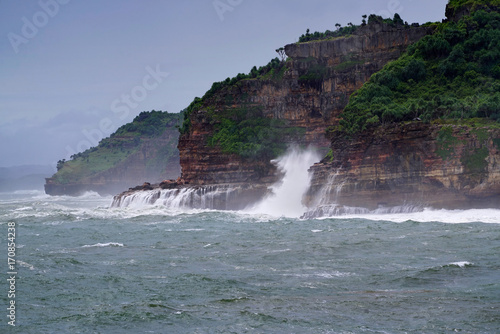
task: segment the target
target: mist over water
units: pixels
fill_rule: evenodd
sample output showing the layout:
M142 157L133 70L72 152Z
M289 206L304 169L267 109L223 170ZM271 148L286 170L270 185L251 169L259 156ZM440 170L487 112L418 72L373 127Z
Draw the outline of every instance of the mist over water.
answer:
M258 213L271 215L277 217L281 216L298 218L305 212L306 208L302 203L303 196L306 192L310 184L311 176L308 170L315 163L321 159L320 155L316 150L312 149L302 150L296 147L289 149L285 155L275 160L279 170L284 174L283 179L272 187L272 193L264 198L262 201L246 211L253 213Z

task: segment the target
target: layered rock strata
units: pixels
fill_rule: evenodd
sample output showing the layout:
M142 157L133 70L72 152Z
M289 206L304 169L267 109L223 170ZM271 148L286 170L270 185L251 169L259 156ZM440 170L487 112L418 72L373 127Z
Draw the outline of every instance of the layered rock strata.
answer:
M387 125L363 133L353 139L341 138L333 138L331 155L311 168L313 176L306 198L307 205L310 209L308 216L321 216L331 212L342 212L342 207L358 207L374 210L381 207L411 206L456 209L461 208L500 207L500 128L493 126L442 125L438 124L431 125L420 122Z
M347 104L350 95L364 84L370 77L390 61L398 58L408 46L432 31L428 27L391 26L383 23L373 23L359 28L353 35L335 39L291 44L284 47L288 58L285 71L279 76L240 80L234 85L224 88L204 103L202 107L190 113L189 118L190 127L188 131L180 136L178 145L182 170L181 179L175 183L174 187L181 188L191 187L195 188L218 185L223 189L232 188L241 190L230 195L229 205L219 205L231 209L240 208L243 201L249 204L261 198L268 192L268 188L280 178L279 172L274 164L269 160L246 159L236 154L225 153L218 145L209 145L209 139L213 136L220 121L217 115L230 113L245 108L258 108L262 116L283 121L288 127L302 129L304 135L299 138L282 138L283 141L306 146L310 145L327 151L330 143L325 136L326 127L337 124L339 115ZM115 203L123 203L123 198L134 195L129 191L115 197ZM231 199L236 196L246 200ZM307 80L312 77L316 80Z
M326 148L330 145L325 135L326 127L336 124L339 115L347 103L350 95L364 84L370 77L390 61L398 58L407 47L429 33L429 28L401 26L394 27L381 23L373 23L360 28L351 36L329 40L290 44L284 47L289 58L286 64L286 69L281 78L275 79L262 78L242 80L235 85L224 89L206 103L204 107L190 113L191 130L181 136L179 142L180 159L182 168L182 178L186 183L198 185L207 184L255 182L266 184L276 181L276 168L268 161L247 161L238 155L225 153L217 146L208 145L208 140L213 134L218 121L214 114L242 108L249 105L260 108L263 116L285 121L288 126L305 130L302 139L294 139L299 144ZM319 80L300 80L309 74L317 75Z

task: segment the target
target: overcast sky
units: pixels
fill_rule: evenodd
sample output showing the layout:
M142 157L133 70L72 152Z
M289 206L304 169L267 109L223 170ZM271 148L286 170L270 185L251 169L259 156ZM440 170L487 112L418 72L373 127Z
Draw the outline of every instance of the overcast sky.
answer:
M265 65L276 56L275 49L296 41L308 28L312 31L335 30L335 24L360 23L362 15L374 13L387 17L397 12L408 22L424 23L444 19L446 0L176 0L0 0L0 167L28 164L54 164L58 160L97 144L98 140L109 134L144 110L160 110L178 112L186 107L195 96L202 96L214 81L221 81L240 72L248 73L252 67Z

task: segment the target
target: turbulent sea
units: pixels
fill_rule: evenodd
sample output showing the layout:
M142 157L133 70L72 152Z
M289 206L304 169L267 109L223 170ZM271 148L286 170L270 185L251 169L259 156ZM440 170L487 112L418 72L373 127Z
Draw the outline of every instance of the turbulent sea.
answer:
M1 333L326 333L500 333L500 210L443 211L427 209L421 212L394 214L376 214L305 220L287 217L286 207L281 217L251 212L228 212L204 210L173 210L158 206L126 208L110 208L112 199L90 194L77 198L45 196L41 191L0 194L0 238L2 282L0 286ZM16 224L16 264L15 299L8 297L8 222ZM7 308L11 300L15 301L15 327L10 327Z

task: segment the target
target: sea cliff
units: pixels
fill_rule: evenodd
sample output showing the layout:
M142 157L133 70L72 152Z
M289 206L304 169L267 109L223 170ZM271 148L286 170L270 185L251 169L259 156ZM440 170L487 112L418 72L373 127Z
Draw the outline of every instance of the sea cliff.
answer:
M278 181L281 175L272 160L277 157L277 153L248 156L242 153L229 151L213 139L227 120L240 124L253 120L275 120L282 131L272 141L279 141L285 145L294 143L304 147L311 146L327 153L330 143L325 134L327 127L338 123L339 115L347 104L350 95L358 89L374 74L390 61L396 59L413 43L432 32L433 28L390 24L377 21L358 28L352 35L332 39L290 44L284 47L288 60L280 63L276 71L254 78L240 80L219 90L185 113L185 127L181 131L178 144L182 174L181 179L173 183L179 188L193 187L201 189L213 189L214 185L224 189L239 189L231 197L240 197L218 207L230 208L241 208L260 199L268 192L271 185ZM114 205L122 205L124 197L133 195L137 190L130 190L115 197ZM267 139L268 130L259 132L255 137ZM162 189L157 183L153 188Z
M210 140L220 123L226 118L232 119L236 113L242 110L248 114L250 109L258 109L258 117L280 120L288 128L298 129L299 135L281 138L282 140L306 146L310 145L326 149L330 145L325 135L326 128L335 123L349 100L349 96L366 82L372 74L380 70L386 63L399 57L408 45L418 40L430 32L429 28L420 27L392 26L382 23L373 23L360 28L353 35L332 40L290 44L284 48L289 59L283 65L279 76L240 80L237 84L223 89L207 100L197 109L188 114L190 127L179 139L179 147L182 172L182 179L189 184L210 184L255 182L268 184L276 181L276 168L268 159L246 159L240 155L226 152L218 145L211 145Z
M280 51L289 58L273 61L267 66L213 85L203 98L196 98L186 111L178 146L182 171L180 179L131 189L115 197L113 206L125 206L135 201L202 208L240 209L262 199L283 175L273 160L284 153L287 143L324 151L325 157L310 168L312 180L302 202L309 208L304 217L328 216L350 212L409 210L422 207L451 208L500 207L500 139L499 120L500 55L497 25L487 22L500 22L498 7L487 2L451 0L447 8L448 18L443 22L423 26L406 24L396 15L393 21L370 15L369 21L346 35L312 40L287 45Z

